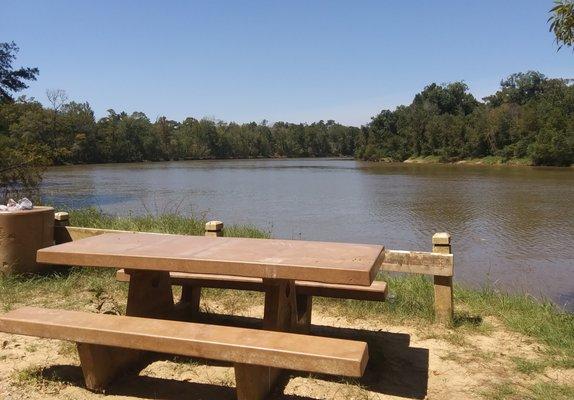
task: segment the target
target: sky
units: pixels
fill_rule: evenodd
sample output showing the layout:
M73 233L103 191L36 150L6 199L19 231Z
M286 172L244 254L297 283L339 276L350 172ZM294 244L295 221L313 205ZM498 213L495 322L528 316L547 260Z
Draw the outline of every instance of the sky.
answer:
M551 77L574 78L574 51L566 48L558 52L547 23L552 0L334 1L216 1L77 1L0 0L0 42L14 41L21 48L15 66L36 66L41 74L23 93L45 103L47 89L64 89L70 100L90 103L98 118L104 116L108 109L130 112L143 111L153 120L161 116L180 121L188 117L201 118L205 117L237 122L268 121L310 122L333 119L341 123L358 126L367 123L379 111L410 103L414 95L432 82L443 83L464 80L476 97L481 98L494 92L502 79L515 72L537 70Z

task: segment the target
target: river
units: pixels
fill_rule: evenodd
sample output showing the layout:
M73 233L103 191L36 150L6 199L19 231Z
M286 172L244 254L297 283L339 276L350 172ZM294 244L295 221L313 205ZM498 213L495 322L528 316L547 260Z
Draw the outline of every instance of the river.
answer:
M278 238L373 243L383 244L389 249L430 251L432 233L446 230L452 234L456 281L472 285L489 285L515 291L525 291L539 297L547 297L570 310L574 309L574 170L570 168L498 167L460 165L380 164L338 159L287 159L283 160L235 160L93 165L54 167L47 171L41 190L43 202L58 207L97 207L108 213L127 214L174 212L221 220L228 224L251 224L268 231Z

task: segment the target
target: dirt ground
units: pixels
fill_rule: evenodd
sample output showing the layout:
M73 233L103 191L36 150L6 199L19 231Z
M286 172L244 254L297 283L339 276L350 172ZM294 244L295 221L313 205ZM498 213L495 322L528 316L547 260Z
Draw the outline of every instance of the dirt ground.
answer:
M495 320L485 321L493 328L481 333L462 333L435 325L415 326L386 324L384 316L370 320L350 320L332 317L316 309L313 315L313 334L368 341L370 351L370 360L364 377L358 380L302 373L288 373L270 398L299 400L314 399L463 399L496 398L509 383L517 387L527 387L536 381L564 385L574 381L574 370L556 370L546 369L541 373L535 374L517 371L517 360L536 360L540 355L540 346L529 339L505 330ZM104 394L92 393L84 388L82 375L74 344L65 342L4 334L0 334L0 399L104 399ZM166 356L148 366L137 375L122 377L111 386L105 399L234 399L234 372L231 366L202 360ZM262 308L258 306L240 313L239 320L262 316ZM212 312L224 311L216 302L202 305Z

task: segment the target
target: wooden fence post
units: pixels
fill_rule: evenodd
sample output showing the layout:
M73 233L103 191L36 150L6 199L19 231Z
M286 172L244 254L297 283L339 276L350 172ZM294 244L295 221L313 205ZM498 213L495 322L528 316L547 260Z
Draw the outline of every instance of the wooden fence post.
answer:
M58 227L63 226L69 226L70 222L69 221L69 214L66 212L57 212L54 214L55 222L54 226Z
M54 215L54 244L58 245L64 243L71 241L69 234L64 227L70 226L69 215L67 212L56 212Z
M452 323L453 317L453 276L440 276L434 275L434 303L435 317L436 321L447 325ZM442 232L440 233L435 233L432 238L432 253L451 254L451 238L450 233Z
M205 224L205 236L218 237L224 236L223 235L223 226L224 226L223 222L219 221L210 221Z

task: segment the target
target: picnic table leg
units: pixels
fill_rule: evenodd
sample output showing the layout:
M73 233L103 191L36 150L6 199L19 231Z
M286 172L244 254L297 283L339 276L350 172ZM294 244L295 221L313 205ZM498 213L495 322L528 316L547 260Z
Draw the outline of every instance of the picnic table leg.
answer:
M313 296L309 295L297 294L296 300L297 310L297 320L296 324L295 331L299 333L305 334L309 333L311 324L312 306Z
M146 317L164 319L168 319L174 308L173 296L169 272L134 270L126 269L126 273L130 274L130 279L127 306L126 315L131 316Z
M263 282L265 286L265 305L264 312L263 329L267 330L282 331L291 331L296 329L297 319L297 298L295 290L295 284L293 280L275 279L264 279ZM237 400L257 400L264 399L274 386L282 371L281 369L236 363L234 366L235 372L237 395Z
M145 367L153 358L153 353L142 351L99 345L83 343L78 343L77 347L87 388L91 390L102 391L118 376L131 371L138 371ZM169 281L169 272L164 272L133 270L126 270L130 275L130 281L126 314L132 316L158 318L167 318L173 313L174 305L172 291Z
M263 329L267 330L282 331L290 331L296 322L296 309L297 311L295 284L293 280L277 279L264 279L263 283L265 287L265 301L263 325Z
M184 285L183 284L182 289L181 297L178 305L183 313L183 318L187 321L191 316L192 321L199 313L200 309L200 303L202 287L198 286Z

